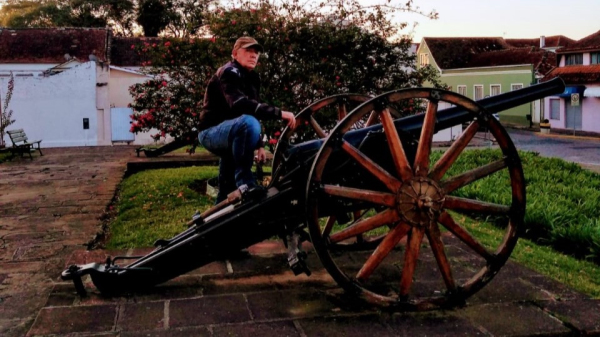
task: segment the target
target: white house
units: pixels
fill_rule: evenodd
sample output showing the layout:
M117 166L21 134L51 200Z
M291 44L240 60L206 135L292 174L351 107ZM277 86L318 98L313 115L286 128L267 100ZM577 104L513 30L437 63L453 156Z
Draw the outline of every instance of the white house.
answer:
M600 133L600 30L566 47L557 50L558 62L558 67L544 77L544 81L557 77L562 78L567 86L565 92L556 96L545 98L545 118L549 120L552 130L561 130L576 133Z
M15 78L14 92L9 108L14 111L13 118L17 121L8 127L9 130L23 128L30 138L42 139L44 147L111 145L121 143L130 143L142 145L152 143L150 135L157 132L142 133L135 135L129 131L131 110L128 106L132 101L128 88L132 85L146 80L150 77L131 69L111 64L111 52L119 55L128 53L113 49L111 31L104 29L70 28L47 29L0 29L0 99L4 98L11 72ZM135 59L127 64L135 69ZM10 142L7 135L5 141Z

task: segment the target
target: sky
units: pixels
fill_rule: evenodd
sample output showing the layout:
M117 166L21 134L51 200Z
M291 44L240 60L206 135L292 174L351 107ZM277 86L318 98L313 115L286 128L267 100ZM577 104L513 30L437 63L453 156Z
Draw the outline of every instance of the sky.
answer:
M439 13L439 19L431 20L418 15L403 13L398 18L411 23L417 20L418 24L414 31L413 42L420 42L422 37L478 37L537 38L543 36L563 35L577 41L600 30L600 0L414 0L414 5L419 6L423 11L428 12L434 9ZM402 0L392 0L393 3Z
M543 36L563 35L575 40L583 38L600 30L600 0L414 0L414 4L426 13L434 9L439 13L439 19L431 20L417 14L399 13L397 20L405 21L411 24L416 21L418 24L414 30L413 42L420 42L422 37L484 37L527 38L537 38ZM364 4L386 3L388 0L358 0ZM403 3L407 0L390 0L391 3ZM0 0L0 7L6 1Z

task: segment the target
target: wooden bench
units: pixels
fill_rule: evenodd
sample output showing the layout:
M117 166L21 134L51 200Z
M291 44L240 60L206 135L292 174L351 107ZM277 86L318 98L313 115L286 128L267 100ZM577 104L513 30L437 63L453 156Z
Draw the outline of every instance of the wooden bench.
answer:
M10 147L11 155L10 160L17 154L21 154L22 158L24 153L28 153L31 159L33 159L31 152L39 151L40 155L43 156L40 146L41 140L29 141L23 129L18 129L16 130L6 131L11 140L13 145L11 149Z

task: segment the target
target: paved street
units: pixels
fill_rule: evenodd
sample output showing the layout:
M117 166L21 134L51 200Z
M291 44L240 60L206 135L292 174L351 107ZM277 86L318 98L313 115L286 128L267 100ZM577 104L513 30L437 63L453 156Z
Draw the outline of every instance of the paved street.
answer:
M581 164L586 167L595 168L597 172L600 167L600 139L567 136L565 135L543 135L539 133L521 130L512 129L508 129L511 138L518 149L523 150L539 152L543 157L555 157Z

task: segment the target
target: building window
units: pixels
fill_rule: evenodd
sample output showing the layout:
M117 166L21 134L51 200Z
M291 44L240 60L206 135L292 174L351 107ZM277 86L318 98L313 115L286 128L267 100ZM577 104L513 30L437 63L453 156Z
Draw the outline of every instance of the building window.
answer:
M423 67L429 65L429 55L427 54L420 54L419 57L419 63L421 67Z
M566 57L565 61L565 65L582 65L583 63L583 54L568 54L564 56Z
M550 102L550 119L555 120L560 120L560 100L558 99L551 99Z
M511 84L511 91L513 91L518 90L523 88L523 84L521 83L517 83L519 84Z
M590 64L600 64L600 52L593 52L592 51L591 56Z
M467 89L466 85L458 85L457 88L457 93L461 95L466 96L467 94Z
M492 84L491 86L490 84L490 95L492 96L499 95L501 92L501 85L496 84Z
M483 85L474 85L474 99L475 101L483 99L484 92L483 89Z

